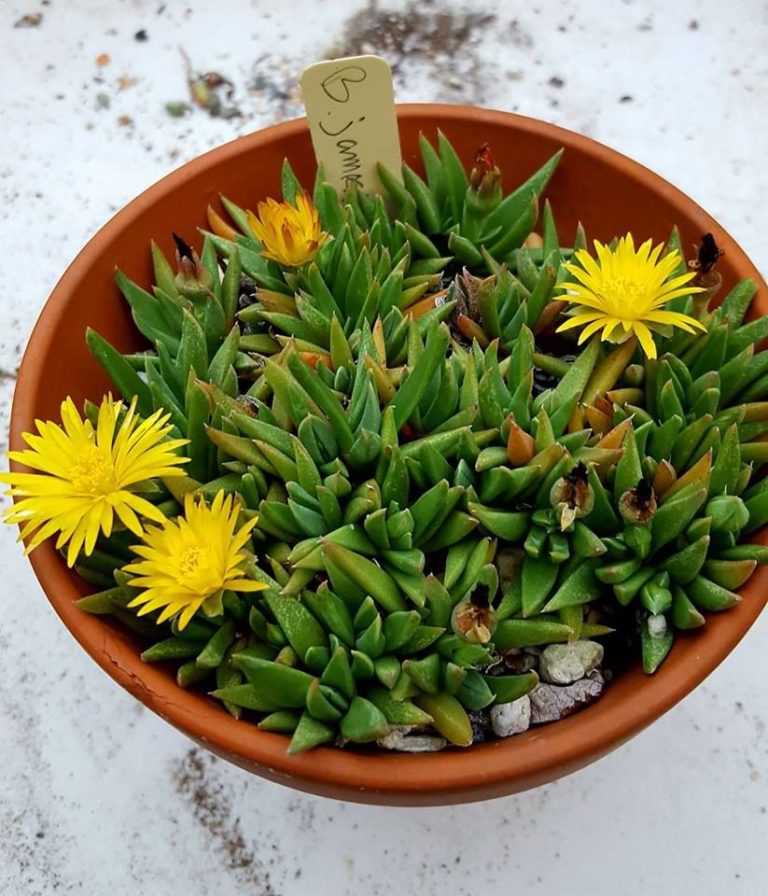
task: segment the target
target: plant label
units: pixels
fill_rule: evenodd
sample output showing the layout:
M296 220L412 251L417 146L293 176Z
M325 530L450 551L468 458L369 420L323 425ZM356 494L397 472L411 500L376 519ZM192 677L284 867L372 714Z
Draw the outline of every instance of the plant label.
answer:
M364 55L314 63L303 72L300 82L314 149L318 163L322 167L326 181L343 194L351 188L357 188L366 193L383 195L384 191L376 167L380 163L401 181L401 155L391 70L387 62L379 56Z

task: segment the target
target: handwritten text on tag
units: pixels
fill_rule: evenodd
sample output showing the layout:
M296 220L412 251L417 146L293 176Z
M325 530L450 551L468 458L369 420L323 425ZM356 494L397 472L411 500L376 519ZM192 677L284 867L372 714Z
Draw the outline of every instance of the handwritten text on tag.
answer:
M305 69L300 81L315 154L327 181L342 193L353 187L368 193L384 193L376 168L379 162L397 178L401 179L401 158L391 71L385 60L376 56L367 55L320 62Z

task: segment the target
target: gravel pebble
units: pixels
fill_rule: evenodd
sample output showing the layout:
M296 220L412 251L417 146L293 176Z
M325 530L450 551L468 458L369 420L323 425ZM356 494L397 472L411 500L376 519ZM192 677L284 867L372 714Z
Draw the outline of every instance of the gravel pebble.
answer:
M386 735L377 741L378 746L386 749L412 753L433 752L439 751L446 747L447 742L444 738L436 736L419 734L408 734L411 729L395 727Z
M602 693L604 686L604 680L601 673L597 672L590 676L567 686L541 683L534 688L529 695L531 703L531 724L540 724L560 720L595 701Z
M507 737L524 732L528 729L531 723L531 699L526 695L509 703L493 705L490 710L490 719L495 734L499 737Z
M597 642L582 640L567 644L556 644L547 646L540 656L539 672L543 681L553 684L567 685L582 679L602 662L604 651L603 646Z

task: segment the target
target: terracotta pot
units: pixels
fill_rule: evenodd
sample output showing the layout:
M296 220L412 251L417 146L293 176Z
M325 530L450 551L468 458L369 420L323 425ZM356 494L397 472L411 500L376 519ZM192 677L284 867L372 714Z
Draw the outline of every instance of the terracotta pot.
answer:
M178 688L171 670L140 662L137 642L117 625L78 610L72 602L88 590L47 542L30 556L33 568L50 602L72 634L105 671L144 704L204 747L256 774L299 789L353 801L405 805L452 803L497 797L552 781L601 757L647 726L689 693L727 656L756 618L768 596L768 568L753 575L737 608L711 618L702 632L680 638L658 674L646 678L638 664L619 677L596 704L577 715L509 739L431 755L367 753L320 748L294 758L286 754L287 739L231 718L221 706L203 695ZM193 161L156 184L118 213L86 246L61 279L42 312L21 364L11 423L11 447L21 448L20 433L33 428L35 418L57 419L63 396L98 398L110 385L85 348L85 326L92 326L123 351L135 350L141 343L113 280L115 265L146 287L150 282L149 241L154 239L170 253L172 229L193 239L195 228L205 226L205 208L222 194L249 208L261 197L279 195L280 162L287 155L301 180L311 184L315 162L303 119L274 127L223 146ZM726 291L740 278L751 277L762 285L753 307L760 314L768 313L768 289L752 263L715 221L682 193L640 165L584 137L553 126L510 114L453 106L411 105L398 108L404 159L417 166L417 136L422 131L431 137L441 127L467 165L482 142L490 143L509 187L523 180L561 146L567 149L549 190L561 232L568 239L581 219L589 236L607 240L630 229L639 238L665 239L675 223L687 248L710 230L726 252L720 264Z

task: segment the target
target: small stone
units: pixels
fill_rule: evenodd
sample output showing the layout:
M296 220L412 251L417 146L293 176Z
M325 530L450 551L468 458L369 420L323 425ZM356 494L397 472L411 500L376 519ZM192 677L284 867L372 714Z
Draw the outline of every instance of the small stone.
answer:
M14 28L34 28L39 27L42 22L43 17L41 13L29 13L24 15L14 23Z
M377 746L386 749L412 753L435 752L442 750L448 745L446 739L438 736L419 734L410 734L411 728L407 726L395 726L383 737L377 740Z
M554 684L566 685L583 678L603 661L604 650L602 645L593 641L583 640L565 644L556 644L547 646L540 656L539 671L542 679L546 682Z
M665 635L667 630L667 623L665 618L662 614L649 616L647 621L648 631L651 637L657 638Z
M529 695L531 706L531 724L541 724L560 720L587 706L600 697L604 688L604 680L599 671L590 676L565 687L541 683L534 688Z
M490 718L494 733L499 737L507 737L524 732L528 729L531 723L531 699L526 695L509 703L493 705L490 710Z
M130 88L134 86L138 83L138 78L132 77L127 75L123 75L118 77L116 82L118 91L123 91Z

